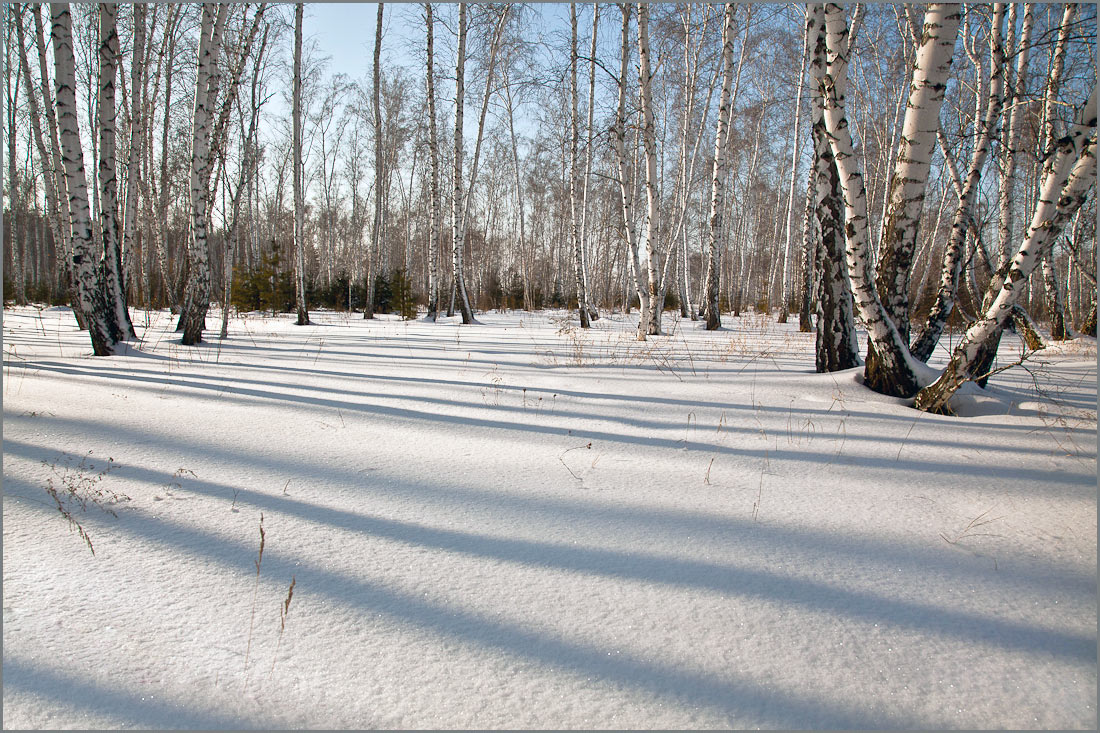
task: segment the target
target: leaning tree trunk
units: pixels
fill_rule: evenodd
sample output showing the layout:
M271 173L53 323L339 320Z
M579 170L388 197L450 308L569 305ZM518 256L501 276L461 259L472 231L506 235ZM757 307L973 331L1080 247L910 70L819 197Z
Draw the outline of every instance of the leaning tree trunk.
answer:
M72 257L73 229L70 198L67 189L67 180L60 138L59 122L54 103L49 103L54 97L50 87L47 58L47 47L41 15L36 4L34 17L40 76L40 84L48 131L52 166L54 173L58 204L55 226L60 235L55 241L59 243L61 262L61 278L67 291L70 302L74 304L73 312L79 328L83 330L90 330L82 308L76 306L80 299L75 274L72 267Z
M724 184L728 173L728 147L727 142L732 114L730 101L733 78L734 15L735 3L726 3L722 37L722 85L720 94L715 136L714 159L712 170L708 239L707 244L707 265L704 280L705 296L703 302L703 314L706 330L716 330L721 326L719 288L719 276L720 268L718 244L722 231L722 221Z
M1026 290L1028 277L1060 235L1066 224L1088 197L1096 179L1095 133L1096 119L1096 92L1094 88L1088 101L1079 112L1070 133L1059 141L1056 152L1048 159L1028 234L1010 263L1002 284L989 306L978 320L972 324L954 350L948 365L936 381L919 392L914 406L923 411L942 413L950 411L949 400L964 382L983 375L974 372L982 351L981 346L1010 316L1019 297Z
M42 119L38 102L38 93L32 83L30 72L30 63L25 43L25 36L22 22L16 22L16 29L20 70L27 95L28 108L33 138L43 170L43 185L45 192L46 206L52 235L58 249L57 260L62 260L64 230L61 224L61 202L64 192L58 193L58 179L53 151L47 149L45 136L42 129ZM47 93L43 101L43 106L48 108L49 117L54 121L51 99ZM36 6L32 10L38 24L41 24L38 10ZM50 135L56 135L55 131L51 128ZM10 133L13 141L14 133Z
M975 206L983 168L1003 105L1004 69L1004 52L1002 34L1005 3L995 3L991 37L991 69L987 107L984 117L981 121L967 176L952 225L951 234L945 249L940 286L926 324L911 349L912 356L925 363L930 358L941 336L954 307L963 263L966 235L973 225Z
M578 50L576 4L570 3L571 39L570 87L571 101L570 132L570 162L569 179L570 225L580 325L583 329L590 328L589 314L583 269L584 265L578 216L578 155L579 131L577 66L578 60Z
M908 347L910 334L910 280L920 217L923 206L942 105L960 20L960 4L932 4L925 13L923 30L912 68L910 90L887 203L879 253L876 286L879 297L903 344ZM871 340L868 346L864 383L874 391L894 396L911 396L914 385L907 374L900 379L887 365Z
M70 11L67 3L51 3L52 41L55 59L56 104L61 153L70 208L72 229L71 258L78 299L73 305L81 310L89 329L94 354L98 356L111 355L117 342L109 326L109 308L98 285L96 270L91 216L77 113L75 69Z
M119 40L117 32L117 3L104 3L99 5L99 86L97 108L99 142L98 146L97 179L100 195L100 229L103 238L102 287L109 306L108 326L114 330L114 338L119 341L136 337L126 306L118 212L117 157L115 82L119 52Z
M818 274L815 355L815 367L818 372L830 372L854 368L860 364L849 272L850 263L845 256L843 190L835 153L830 147L829 135L824 114L823 82L826 76L829 51L827 40L825 6L814 4L809 7L806 32L811 35L813 52L810 65L811 87L812 138L814 142L815 208L819 237L816 258ZM841 76L837 81L844 85L846 77Z
M1027 3L1017 53L1017 65L1015 75L1010 75L1012 65L1005 64L1005 133L998 195L1000 207L998 259L990 278L981 306L982 313L986 310L1001 287L1009 265L1014 226L1015 176L1016 162L1015 151L1019 143L1025 108L1014 104L1013 99L1025 98L1027 70L1034 19L1034 4ZM1000 345L1003 329L999 327L981 345L972 371L979 375L974 381L984 389ZM1029 348L1042 348L1042 341L1029 317L1018 304L1014 309L1013 319L1021 337ZM1015 26L1017 6L1012 3L1009 15L1009 39ZM1047 89L1054 88L1058 85L1054 82ZM1057 76L1060 70L1051 76Z
M305 272L304 199L303 184L302 139L302 87L301 64L304 3L295 3L295 22L292 99L293 149L292 153L293 177L295 263L295 279L296 325L309 325L310 321L306 301ZM383 5L379 2L378 10L380 21Z

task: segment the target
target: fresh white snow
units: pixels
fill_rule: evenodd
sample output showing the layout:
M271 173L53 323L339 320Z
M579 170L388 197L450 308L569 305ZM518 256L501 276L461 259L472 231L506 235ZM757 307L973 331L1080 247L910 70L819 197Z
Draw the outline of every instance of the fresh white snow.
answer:
M1086 338L1037 353L1021 367L995 375L986 393L970 384L954 403L962 417L932 416L862 388L857 371L814 374L812 336L758 314L729 319L719 333L665 316L670 336L633 340L635 317L604 317L583 333L565 313L485 313L474 326L314 312L315 327L295 327L290 316L232 318L229 339L183 348L168 312L134 312L141 342L125 355L96 359L68 309L5 309L3 321L3 723L5 728L1093 728L1097 726L1096 341ZM45 491L51 485L127 496L115 504L67 505L94 545L94 557ZM1018 359L1019 341L1007 336L1000 363ZM265 551L257 571L262 515ZM949 336L932 364L944 364Z

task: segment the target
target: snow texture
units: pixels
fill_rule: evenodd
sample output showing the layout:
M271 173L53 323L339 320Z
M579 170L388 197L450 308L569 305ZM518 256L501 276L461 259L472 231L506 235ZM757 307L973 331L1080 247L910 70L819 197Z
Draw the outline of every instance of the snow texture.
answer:
M483 313L472 327L315 312L312 327L258 314L230 320L230 338L183 348L169 313L134 311L140 342L121 355L94 359L69 310L20 308L4 311L3 720L5 728L1095 728L1097 724L1096 357L1092 338L1040 352L1021 367L994 375L987 392L970 385L954 398L961 418L925 414L861 387L858 371L813 374L813 335L756 314L729 319L721 332L666 317L668 336L635 341L636 317L603 317L584 333L565 314ZM50 484L128 496L114 505L67 505L94 545L94 556L44 490ZM1019 358L1019 340L1005 336L999 364ZM950 333L932 363L945 363ZM257 571L262 515L265 549Z

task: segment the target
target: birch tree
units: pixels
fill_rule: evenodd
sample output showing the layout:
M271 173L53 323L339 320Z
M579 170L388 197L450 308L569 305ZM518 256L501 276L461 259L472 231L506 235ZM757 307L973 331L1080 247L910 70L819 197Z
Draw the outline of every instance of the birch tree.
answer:
M876 287L887 316L896 328L901 344L908 347L910 330L909 288L918 229L939 125L940 110L943 102L960 20L960 6L956 4L931 4L927 9L912 68L910 90L887 202L878 259ZM875 391L895 396L911 396L916 385L909 374L899 374L886 366L873 341L869 343L865 371L865 384Z
M8 129L9 233L12 243L12 259L15 272L15 302L20 305L26 304L25 268L26 250L26 236L20 236L18 229L18 211L23 207L19 205L20 182L17 175L16 160L16 117L20 78L9 72L6 76L6 108ZM21 12L17 4L7 4L5 11L5 60L7 69L12 69L12 26L22 26ZM22 57L22 48L16 52Z
M30 71L29 51L26 44L23 22L15 22L19 67L26 94L33 141L38 155L43 174L43 186L51 232L57 247L63 252L65 248L66 233L61 224L61 199L64 195L64 189L59 193L57 188L59 181L57 173L55 157L52 144L48 149L42 127L42 115L38 100L38 93L33 83ZM55 120L51 97L47 94L43 99L42 108L48 108L49 117ZM37 24L41 26L38 8L35 6L30 9L35 18ZM49 128L50 137L56 137L55 128ZM65 255L59 254L58 258L63 260ZM20 289L18 296L23 297Z
M131 106L129 116L129 137L121 248L131 267L123 269L123 274L132 282L137 273L141 292L145 292L140 275L142 268L134 266L134 252L136 248L140 166L143 155L145 138L144 101L142 94L148 61L145 57L146 21L146 8L144 4L137 3L133 5L133 45L131 57ZM148 241L142 241L143 250Z
M984 116L978 124L977 138L952 225L951 234L945 249L939 289L925 326L913 344L911 350L913 356L923 362L929 360L955 305L964 257L964 245L968 232L973 225L974 209L982 172L1003 105L1004 73L1003 24L1005 3L995 3L990 36L991 66L988 99Z
M110 311L98 282L95 265L94 244L87 183L77 113L75 63L71 25L71 17L68 3L51 3L52 45L54 50L56 91L55 96L62 163L64 167L72 224L71 261L77 296L75 306L81 310L90 335L94 354L100 357L113 354L117 341L109 325Z
M793 104L793 113L794 123L790 181L787 207L784 219L785 230L781 298L781 306L778 323L786 323L789 317L790 289L790 278L791 268L789 263L793 238L792 215L796 196L798 163L801 140L800 133L801 114L806 65L809 52L809 34L803 34L804 38L799 70L796 95Z
M833 372L852 368L860 364L853 311L849 272L852 263L846 258L844 234L843 176L839 168L836 151L830 144L831 131L825 116L826 105L825 92L827 80L833 85L833 95L841 97L846 86L846 66L841 68L845 74L832 74L826 21L828 5L812 4L809 8L806 31L811 37L812 56L810 66L811 90L811 130L814 143L814 189L817 242L816 265L818 273L815 348L815 364L817 372ZM843 47L837 55L846 57L848 39L845 27L843 35L839 35L833 42ZM834 7L834 16L844 12Z
M581 200L580 239L582 247L582 269L589 319L594 322L600 318L589 282L589 261L585 253L589 251L590 233L591 229L589 217L589 193L593 155L593 144L594 128L593 123L595 107L595 73L597 62L597 43L600 14L600 3L593 3L592 35L590 41L587 124L585 128L587 136Z
M430 175L428 243L428 297L427 320L434 322L437 318L439 290L439 278L438 267L441 223L440 196L439 143L438 139L435 86L434 55L434 19L432 3L423 3L426 15L426 88L429 134Z
M136 337L126 306L122 263L121 242L118 218L118 194L116 149L117 145L116 122L115 83L119 53L119 40L117 30L117 3L103 3L98 5L99 29L99 74L97 108L98 133L99 137L97 171L97 179L100 196L100 229L103 239L103 285L110 312L107 319L108 327L114 330L115 339L120 341Z
M304 3L295 3L295 21L292 93L293 140L292 144L293 174L295 270L295 293L297 320L296 325L309 325L310 321L306 303L305 272L304 194L302 148L302 78L301 65ZM383 4L379 3L379 21L380 23Z
M623 18L620 41L620 71L617 80L618 90L617 109L612 140L616 156L622 220L623 236L627 245L628 265L635 292L638 297L643 321L650 308L649 292L641 267L638 237L635 227L634 198L635 182L631 163L626 154L626 140L628 80L629 65L631 57L630 24L631 7L626 2L620 5ZM638 330L638 340L645 340L645 331L641 326ZM629 308L629 297L626 302Z
M971 325L953 351L950 361L937 380L920 391L916 396L915 408L928 412L950 412L950 399L963 383L981 375L974 372L982 353L982 344L1004 324L1027 285L1028 278L1088 196L1096 181L1096 88L1079 112L1069 133L1061 139L1046 162L1035 210L1026 236L1013 258L1007 263L1006 272L1000 284L992 283L990 293L996 293L980 318Z
M458 48L456 60L456 84L453 171L452 224L452 246L453 284L459 304L463 324L473 323L474 319L467 295L463 274L464 228L464 202L462 164L464 145L463 125L465 98L465 65L467 26L466 3L459 3L458 30Z
M649 5L644 3L638 3L639 95L640 109L643 120L642 134L646 175L645 182L647 206L643 229L647 262L648 288L648 309L644 307L638 330L638 340L645 340L646 335L661 335L661 318L659 292L660 282L657 241L659 221L659 199L657 171L656 128L652 95L652 80L653 76L649 38Z
M210 109L212 105L211 92L217 89L217 57L220 52L221 36L228 6L203 5L199 44L195 99L191 133L192 143L190 169L191 237L189 244L190 273L180 323L183 333L181 341L185 346L201 343L210 296L210 276L208 242L209 204L210 193L207 183L210 177Z
M1041 150L1046 151L1052 148L1056 140L1055 126L1057 98L1063 72L1069 37L1077 9L1074 3L1066 3L1064 9L1057 43L1051 59L1051 69L1044 98L1042 123L1040 127ZM1059 341L1072 338L1072 330L1067 324L1067 319L1056 269L1053 265L1054 251L1053 245L1042 261L1042 270L1046 309L1050 320L1050 332L1052 340Z
M730 101L733 81L733 61L735 4L727 3L725 7L722 37L722 83L715 132L714 156L711 181L709 224L707 244L707 267L704 281L705 295L703 302L703 314L706 330L716 330L721 326L719 292L719 263L718 244L722 231L723 193L728 171L728 139L732 108Z
M366 297L364 305L364 319L374 318L374 279L373 264L375 256L381 251L383 240L383 206L384 182L388 180L384 167L382 121L380 97L381 77L380 52L383 24L384 3L379 3L377 10L373 68L372 102L374 122L374 181L375 203L370 246L366 260Z
M578 311L581 328L586 329L590 327L583 258L579 217L578 164L579 125L577 72L578 50L576 3L570 3L571 36L570 91L571 99L569 197L570 201L570 226L578 303Z

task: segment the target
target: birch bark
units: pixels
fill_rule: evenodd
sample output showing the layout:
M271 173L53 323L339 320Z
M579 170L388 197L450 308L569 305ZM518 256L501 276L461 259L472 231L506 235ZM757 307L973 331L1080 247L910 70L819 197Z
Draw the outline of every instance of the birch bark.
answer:
M295 17L292 102L292 147L294 218L296 326L310 325L306 296L305 275L306 265L305 258L304 203L302 136L302 80L301 65L304 3L295 3ZM381 19L383 3L378 3L379 23Z
M99 5L99 67L97 117L99 139L97 169L97 182L100 193L100 217L103 246L102 274L104 294L109 306L107 317L108 327L113 329L115 340L120 341L136 337L127 309L123 277L121 243L118 218L117 144L116 125L115 81L119 54L119 40L117 30L117 3L104 3Z
M465 196L463 190L462 162L463 154L463 127L465 96L465 68L467 21L467 3L459 3L458 42L458 50L456 64L456 95L453 170L453 179L454 193L452 201L452 259L455 294L458 300L463 324L473 323L474 319L467 294L463 271L463 256L465 244Z
M826 80L830 79L840 89L834 89L834 94L843 94L847 76L829 68L830 51L827 30L827 8L833 8L840 24L844 24L843 11L835 6L811 4L807 20L807 33L811 34L813 53L810 64L812 132L814 142L815 210L819 237L815 259L818 273L815 350L815 367L818 372L830 372L854 368L860 364L853 309L849 269L851 265L845 254L843 188L837 157L830 145L830 131L825 115L826 106L825 93ZM834 41L847 48L846 27L845 34Z
M649 38L649 5L644 3L638 3L638 33L640 104L643 121L642 133L646 173L646 187L647 207L644 230L647 265L649 300L648 314L644 309L637 334L640 341L645 335L661 335L661 319L659 294L660 280L657 247L657 237L659 221L659 199L657 169L656 131L652 95L652 77L651 52Z
M950 237L946 245L939 289L925 326L911 348L912 357L927 362L940 338L955 304L964 256L964 245L967 233L973 224L974 209L982 171L1003 106L1004 72L1003 21L1005 10L1005 3L995 3L990 37L991 63L988 98L985 114L978 126L976 143L972 153L969 169L952 224Z
M184 305L181 311L180 327L184 330L181 341L185 346L201 343L209 302L210 282L208 241L209 189L205 182L209 180L210 152L210 114L212 77L216 77L216 58L220 50L221 28L224 24L226 6L203 5L198 54L198 66L192 130L192 148L190 172L191 234L189 250L190 271Z
M780 313L778 319L778 323L786 323L789 317L790 287L790 256L793 237L792 216L796 195L798 162L800 147L801 102L804 92L804 86L807 58L809 54L809 35L805 33L796 94L793 106L794 127L791 163L791 173L788 200L785 216L785 243L784 247Z
M77 113L75 65L69 3L51 3L52 39L55 62L56 106L61 156L64 169L71 217L72 237L70 253L77 296L74 307L81 310L90 335L94 354L98 356L112 355L117 342L108 324L108 305L100 289L96 272L91 216Z
M620 42L620 71L618 79L618 104L612 141L615 149L623 224L623 233L628 249L628 264L635 292L638 296L643 320L649 309L649 295L641 269L638 239L635 227L633 171L625 149L627 115L626 108L626 99L628 91L628 73L630 58L630 4L624 3L620 6L623 18ZM638 338L644 341L645 334L643 328L638 329ZM630 300L628 296L625 310L629 310Z
M576 3L570 3L571 36L570 91L571 98L569 196L570 202L570 225L580 326L584 329L590 328L589 313L583 268L584 268L579 218L580 196L578 189L578 155L579 131L577 66L578 62L578 48Z
M915 408L929 412L950 412L949 400L962 384L970 379L982 376L973 372L982 351L981 346L1009 317L1018 298L1026 289L1028 278L1047 251L1089 195L1096 178L1096 92L1094 88L1088 100L1079 111L1070 132L1059 141L1055 150L1046 163L1036 206L1027 235L1015 255L1007 264L1007 271L1000 285L992 283L990 293L997 293L980 318L971 325L955 348L948 364L937 380L920 391L915 400Z
M133 46L131 58L131 107L129 123L129 142L122 236L122 248L131 264L128 276L132 282L137 272L140 285L140 257L135 258L133 253L136 248L136 241L140 167L145 137L142 91L144 86L143 79L147 65L145 46L146 28L146 5L136 2L133 6Z
M720 94L715 136L714 159L712 169L708 239L707 244L707 265L705 277L705 297L703 303L703 314L706 330L715 330L721 327L718 274L720 266L718 251L718 242L721 236L724 186L728 171L728 139L731 114L730 98L733 81L734 16L736 6L732 3L726 3L722 36L722 84Z
M960 6L956 4L932 4L927 9L911 75L910 91L888 198L882 237L880 244L876 282L877 291L887 316L896 328L901 343L908 347L910 330L909 290L918 226L924 202L943 100L960 21ZM869 342L864 381L872 390L900 397L912 388L911 379L904 377L901 385L895 385L896 377L880 357L873 341Z
M434 19L432 3L423 3L426 14L427 49L426 70L426 89L429 131L429 145L431 170L430 189L428 248L428 297L427 320L433 322L437 319L439 288L439 273L438 268L441 218L440 203L440 185L439 152L435 91L434 54Z

